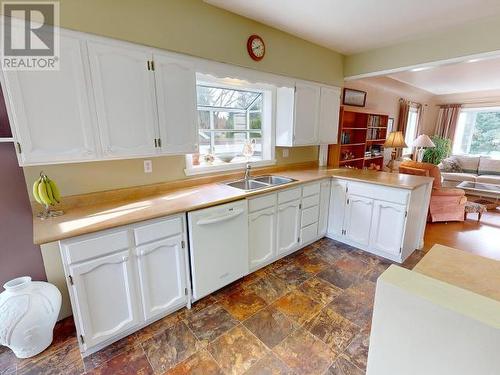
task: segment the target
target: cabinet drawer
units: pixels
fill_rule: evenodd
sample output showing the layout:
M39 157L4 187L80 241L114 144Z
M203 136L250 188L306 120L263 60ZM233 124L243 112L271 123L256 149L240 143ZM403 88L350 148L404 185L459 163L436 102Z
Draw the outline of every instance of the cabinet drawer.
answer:
M349 193L374 199L387 201L406 205L409 195L409 191L405 189L400 189L396 188L363 183L349 182L348 185L348 189Z
M302 199L302 207L303 209L308 208L314 206L318 206L319 204L320 196L318 195L314 195Z
M102 256L116 252L121 250L125 250L129 248L129 242L128 235L126 230L122 230L104 234L95 234L82 236L77 238L65 241L61 241L61 245L64 250L67 264L71 264L83 261L89 259Z
M276 193L272 194L254 198L248 200L249 208L249 212L254 212L263 209L275 206L276 205L277 197Z
M317 237L318 227L318 223L314 223L310 225L301 229L301 235L300 233L301 242L302 244L307 243L314 241Z
M319 215L319 206L312 206L314 207L307 208L302 210L301 225L302 229L303 228L309 225L318 221Z
M320 190L320 183L318 182L319 183L310 184L303 186L302 191L302 196L305 197L317 194L319 194Z
M134 229L134 234L136 246L137 246L153 241L172 236L177 234L181 234L183 229L181 217L174 217L176 218L164 219L160 221L155 221L139 226Z
M278 203L280 204L294 200L299 199L301 196L301 188L299 187L300 188L296 188L283 191L278 193Z

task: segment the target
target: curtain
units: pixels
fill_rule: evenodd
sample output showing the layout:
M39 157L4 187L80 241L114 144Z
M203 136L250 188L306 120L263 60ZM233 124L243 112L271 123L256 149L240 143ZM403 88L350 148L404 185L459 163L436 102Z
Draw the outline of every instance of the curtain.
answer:
M456 127L459 117L460 111L463 105L459 104L453 104L449 105L444 105L440 106L436 125L436 129L435 134L441 137L447 138L453 141Z
M411 101L401 98L399 100L399 110L397 127L393 130L402 132L404 138L406 134L406 129L408 121L411 104ZM402 157L403 149L399 148L396 151L396 157L398 158Z

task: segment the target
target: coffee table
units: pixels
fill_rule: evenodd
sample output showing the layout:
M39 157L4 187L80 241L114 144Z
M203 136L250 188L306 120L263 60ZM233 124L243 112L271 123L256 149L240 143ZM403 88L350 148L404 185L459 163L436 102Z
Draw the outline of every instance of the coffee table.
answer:
M494 209L499 205L500 193L500 185L486 183L482 183L467 181L461 182L457 187L464 190L470 195L479 196L480 200L475 200L475 202L485 205L490 209Z

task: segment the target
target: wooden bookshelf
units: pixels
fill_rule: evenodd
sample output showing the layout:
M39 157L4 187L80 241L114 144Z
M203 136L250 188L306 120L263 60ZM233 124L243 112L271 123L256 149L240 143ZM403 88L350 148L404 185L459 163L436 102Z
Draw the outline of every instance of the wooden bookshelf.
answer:
M348 109L341 106L339 121L339 149L336 154L338 158L338 165L341 167L348 167L361 169L367 168L373 163L383 168L383 145L387 136L387 126L389 117L387 114L374 112L363 109Z

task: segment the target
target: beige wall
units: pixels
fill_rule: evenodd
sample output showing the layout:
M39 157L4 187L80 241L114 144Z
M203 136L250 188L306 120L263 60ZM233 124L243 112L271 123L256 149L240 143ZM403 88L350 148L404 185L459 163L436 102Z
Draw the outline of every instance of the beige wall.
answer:
M441 95L435 96L435 102L438 104L452 104L457 103L464 104L464 106L474 107L475 106L481 107L482 106L500 106L500 90L490 90L486 91L482 91L464 93Z
M399 98L405 98L423 104L422 121L422 133L431 135L433 133L437 116L437 108L434 104L434 95L428 92L390 78L384 77L377 77L345 82L345 86L351 88L366 91L367 95L366 108L375 111L383 112L394 118L396 124L398 119L399 105Z
M496 16L457 27L445 32L433 33L417 40L405 42L385 47L350 55L345 57L344 72L346 77L404 67L432 62L457 58L494 51L500 51L500 16Z
M129 0L61 0L61 27L77 30L179 52L263 71L341 86L343 81L343 55L248 19L206 4L199 0L149 0L145 1ZM153 174L143 173L143 159L30 167L24 168L28 188L42 169L59 183L63 196L130 186L134 186L185 178L184 171L185 164L183 156L153 158ZM292 148L287 159L281 158L281 152L278 148L276 154L278 164L302 162L316 160L318 155L318 147ZM266 57L260 62L252 61L246 51L246 39L253 33L261 35L267 45Z

